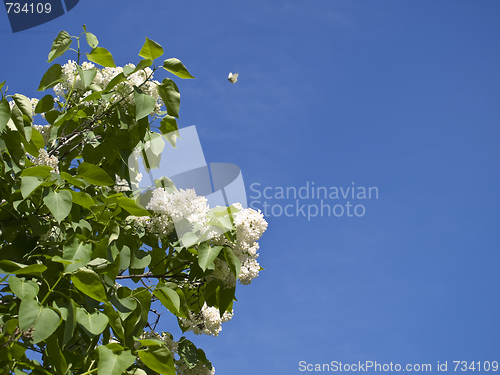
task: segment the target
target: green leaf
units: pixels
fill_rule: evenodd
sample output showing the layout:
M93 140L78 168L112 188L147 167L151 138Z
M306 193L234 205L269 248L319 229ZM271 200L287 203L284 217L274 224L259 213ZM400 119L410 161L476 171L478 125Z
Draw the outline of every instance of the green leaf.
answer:
M19 327L24 331L28 331L33 325L33 342L37 343L44 340L54 333L61 321L60 316L55 311L50 308L41 306L38 302L33 299L27 299L22 300L19 310Z
M64 328L63 346L65 346L72 338L77 325L76 316L76 309L77 307L75 302L71 299L70 298L70 302L69 302L67 311L68 311L67 317Z
M144 59L139 62L135 68L133 68L130 66L124 66L123 69L123 73L126 77L136 72L152 65L152 61L148 59Z
M145 268L149 266L151 262L151 255L142 250L138 250L135 254L130 264L130 268L135 269L141 269Z
M11 289L20 299L29 298L33 299L37 296L39 291L39 287L37 283L32 280L24 281L20 279L15 276L10 276L8 280Z
M99 358L97 375L122 375L128 367L129 367L135 362L136 358L134 355L132 355L130 350L124 351L118 354L116 354L110 349L105 346L99 346L98 348Z
M178 190L177 189L175 186L175 185L172 180L167 177L164 176L154 180L156 186L164 188L168 193L172 193Z
M114 88L118 84L127 80L123 72L122 72L118 74L106 85L104 91L107 92Z
M222 317L232 303L234 299L235 295L235 287L220 287L218 291L218 301L220 316Z
M50 335L46 341L47 342L46 351L47 356L49 361L51 365L55 367L57 375L65 375L68 369L67 363L66 359L63 354L56 335Z
M85 182L81 181L81 180L74 177L68 173L63 171L63 172L60 173L60 176L69 183L81 188L86 186ZM51 170L51 166L46 168L50 168Z
M132 215L137 216L149 216L149 212L141 206L134 200L130 198L126 197L119 197L117 202L119 206L126 210L128 212Z
M112 303L115 307L118 314L123 321L127 319L130 314L136 309L137 305L137 300L130 296L130 291L127 287L123 287L118 290L117 296L116 294L111 300ZM124 290L128 291L128 295L123 293Z
M160 127L160 131L162 134L167 140L175 149L176 146L176 142L177 138L180 138L178 127L175 117L167 115L161 120Z
M116 221L112 221L109 225L108 227L110 228L110 233L108 243L108 247L110 243L111 245L111 242L118 239L120 234L120 227L118 223Z
M23 177L28 176L34 176L44 178L50 178L51 176L50 171L54 170L53 169L52 167L48 166L35 166L24 169L21 173L22 178Z
M199 355L197 347L190 341L186 339L181 339L178 344L178 350L179 356L183 359L186 364L188 368L193 369L198 364L199 360Z
M8 260L0 260L0 273L6 273L18 275L39 275L47 269L46 265L40 264L33 264L28 266L23 264L21 264Z
M77 322L81 325L91 334L95 336L103 332L107 325L109 321L107 316L99 311L97 311L91 314L86 309L77 307L76 312L76 318Z
M66 50L68 50L72 42L70 35L65 31L61 31L58 35L53 42L51 49L51 51L48 56L48 61L46 62L51 62L58 57L63 55L64 54Z
M212 370L212 365L210 361L206 358L206 355L204 351L200 348L198 348L199 361L200 360L211 372Z
M37 129L33 128L31 128L32 133L31 136L31 141L37 150L44 148L45 144L44 138L43 137Z
M150 347L145 350L139 350L138 353L139 357L144 364L152 370L159 373L163 375L175 375L175 369L173 359L168 348L159 346L161 347Z
M93 34L89 32L86 32L86 39L89 46L94 49L95 48L97 47L99 42L98 41L97 37Z
M21 193L24 199L25 198L26 198L34 191L43 183L43 181L36 177L31 176L21 177Z
M3 98L0 102L0 133L4 130L7 125L11 115L10 106L7 100Z
M140 344L140 346L164 346L165 343L163 341L156 339L137 339L136 342L137 340Z
M191 75L187 69L178 58L171 58L164 61L164 63L163 68L168 71L181 78L186 79L194 79L195 77Z
M168 78L165 78L160 85L157 85L157 89L159 94L166 106L168 114L177 118L179 118L180 98L180 94L177 86L174 81Z
M13 272L12 273L16 275L39 275L44 272L47 268L45 265L41 264L33 264L26 267L22 268L21 268Z
M71 190L72 198L74 203L86 208L89 209L94 205L94 202L89 194L84 192L78 192Z
M107 50L105 48L99 47L95 47L91 52L86 54L88 60L105 67L116 67L116 66L111 53Z
M224 246L224 256L232 272L236 279L238 279L241 267L241 263L239 259L234 253L232 249L228 246Z
M93 93L87 96L82 100L85 101L92 101L97 100L102 98L102 93L100 91L102 91L102 88L101 90ZM94 83L93 85L90 86L94 86Z
M77 70L84 87L87 88L91 85L97 73L97 69L95 68L84 70L78 65L77 66Z
M157 133L153 132L147 132L145 137L144 138L145 142L146 140L146 145L149 146L150 150L152 151L154 155L159 156L163 150L165 146L165 143L161 135Z
M71 210L72 206L72 196L69 190L60 190L60 192L53 191L51 190L47 196L43 198L44 202L54 216L54 217L59 223L66 218L69 214Z
M40 99L35 108L35 113L42 113L47 112L53 109L54 105L54 101L53 96L48 94L49 95L45 95L42 99Z
M90 243L86 243L80 242L73 234L63 247L63 253L62 260L72 261L72 263L66 265L64 271L66 273L70 273L82 267L85 267L91 259L92 253L92 246Z
M223 247L221 246L215 246L211 247L209 242L205 241L200 244L198 248L198 263L200 267L205 272L208 267L213 264L214 261Z
M109 321L109 323L115 334L119 339L123 340L125 339L124 334L124 332L122 324L122 320L120 316L114 309L110 304L105 304L104 307L104 312L107 316Z
M54 86L59 82L61 81L62 73L62 68L60 64L54 64L49 68L43 76L38 88L37 91L43 91Z
M105 289L98 275L93 271L89 269L85 268L79 268L71 277L71 279L76 288L80 290L81 292L98 301L102 302L106 302L107 300Z
M136 108L136 120L140 120L142 118L147 117L150 113L154 111L156 103L156 99L153 97L139 92L137 88L134 88L134 97Z
M12 97L15 103L23 115L27 116L31 122L33 119L32 109L32 105L30 99L25 96L21 94L16 94L12 96Z
M172 313L177 316L183 316L180 309L180 298L178 294L173 290L166 286L158 287L152 292L168 310Z
M144 58L145 59L153 60L162 55L163 55L163 49L160 44L156 42L151 40L146 37L146 40L144 44L139 53L139 56Z
M24 135L24 117L21 111L17 106L18 105L14 105L12 108L11 113L11 119L15 126L15 127L21 135Z
M109 186L114 185L114 182L105 171L96 165L84 162L78 167L78 173L76 177L81 178L85 180L91 184L99 186Z

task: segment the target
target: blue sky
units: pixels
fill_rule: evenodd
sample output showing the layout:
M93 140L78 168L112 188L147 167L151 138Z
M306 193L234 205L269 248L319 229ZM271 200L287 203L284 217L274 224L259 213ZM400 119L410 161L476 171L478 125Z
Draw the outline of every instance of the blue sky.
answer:
M49 23L12 35L5 12L0 11L0 81L7 80L9 92L42 97L35 90L48 65L45 61L53 39L61 29L77 36L83 23L114 56L118 65L139 61L138 53L146 36L163 45L166 57L180 58L197 80L176 80L181 92L180 127L196 125L207 161L233 163L241 168L248 194L255 207L267 200L268 205L320 205L319 200L252 199L251 183L259 183L261 192L265 187L302 187L308 183L328 187L378 187L378 199L336 199L323 202L331 205L362 204L366 211L363 217L267 217L270 226L262 238L259 261L266 270L249 286L238 286L234 320L225 324L219 338L194 337L194 343L204 348L220 375L275 374L300 374L299 362L316 363L372 361L404 364L431 363L435 374L437 361L448 361L448 372L454 369L453 361L500 361L500 257L499 252L500 92L500 2L478 0L400 1L207 1L178 2L151 0L141 2L82 0L73 10ZM174 320L166 318L163 328L180 337ZM239 72L238 82L233 85L226 80L229 72Z

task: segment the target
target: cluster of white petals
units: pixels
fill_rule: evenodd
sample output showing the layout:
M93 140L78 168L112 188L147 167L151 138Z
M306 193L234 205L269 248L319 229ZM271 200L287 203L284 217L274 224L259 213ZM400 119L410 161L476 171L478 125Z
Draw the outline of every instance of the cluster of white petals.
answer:
M47 151L44 149L40 149L39 152L39 156L33 159L32 161L35 166L48 166L52 167L55 172L59 173L58 167L58 163L59 161L57 157L53 155L54 156L49 156Z
M230 320L231 320L234 314L226 311L221 318L220 316L219 309L214 307L210 307L205 303L199 313L194 313L190 312L190 316L188 319L184 318L179 318L181 323L187 331L193 331L193 333L197 335L204 334L212 336L218 336L218 335L222 329L221 324Z
M150 221L150 230L161 237L172 233L175 227L174 223L178 223L184 219L193 224L198 224L202 226L208 221L207 214L209 210L206 197L201 196L197 196L194 189L180 189L170 193L163 188L158 188L153 191L151 199L146 208L155 212L155 214Z
M233 205L238 211L231 214L235 228L236 242L232 242L218 232L216 227L209 224L210 220L208 216L209 208L206 197L197 196L194 189L180 190L171 193L162 188L157 188L152 193L151 199L146 208L155 212L152 217L135 218L135 222L162 238L180 227L181 220L185 219L197 229L199 234L209 239L212 245L223 245L231 247L241 263L240 273L238 279L242 285L248 285L257 277L261 268L257 260L259 247L258 241L266 230L268 225L261 212L248 208L244 209L238 202ZM207 280L216 279L221 280L226 287L234 287L237 281L226 261L216 258L214 262L216 267L213 273Z
M135 105L134 93L134 86L139 88L145 94L156 98L155 109L152 114L161 112L162 101L157 90L158 81L153 80L153 71L148 67L145 68L127 76L125 81L118 84L113 88L113 94L109 100L111 104L115 103L120 101L125 109L129 105ZM56 95L66 97L70 92L74 99L80 101L84 104L92 104L83 100L89 95L92 94L92 90L88 90L84 85L77 70L77 65L75 61L70 60L62 66L62 82L53 87ZM96 69L96 74L92 83L104 90L111 80L124 71L122 67L105 67L101 69L96 68L94 64L90 62L84 62L80 65L83 71L92 69ZM135 69L135 64L127 64L128 67ZM107 105L102 101L103 106Z
M39 99L35 98L31 98L30 101L32 105L32 114L35 115L35 110L37 103L38 105Z
M261 268L257 260L259 247L258 241L267 228L268 224L260 210L258 211L249 208L245 209L238 203L232 205L240 211L232 213L233 223L236 229L236 240L233 244L224 237L220 237L219 240L214 243L218 245L229 245L233 250L235 255L239 258L241 265L240 273L238 279L242 285L249 285L253 279L257 277ZM210 277L221 280L225 286L234 286L236 282L235 278L226 262L216 259L215 263L216 269Z

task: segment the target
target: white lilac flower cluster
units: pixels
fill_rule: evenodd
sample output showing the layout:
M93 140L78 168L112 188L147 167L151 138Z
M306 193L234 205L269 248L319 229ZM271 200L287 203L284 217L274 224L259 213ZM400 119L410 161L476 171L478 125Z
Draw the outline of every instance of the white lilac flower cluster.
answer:
M161 238L173 232L174 228L178 230L182 219L186 219L191 224L197 227L200 234L211 241L212 245L222 245L231 247L241 263L240 273L238 279L242 285L249 285L253 279L257 277L261 267L257 261L259 245L257 242L267 228L267 224L261 212L249 208L245 209L238 203L232 205L239 211L232 214L236 235L235 243L230 242L224 235L220 235L218 228L209 224L210 220L208 216L209 208L206 197L197 196L194 189L180 190L170 193L161 187L153 191L151 200L146 208L155 212L155 216L135 219L136 221ZM208 279L220 279L225 286L234 287L237 282L228 264L223 260L216 258L215 263L215 271Z
M219 309L214 307L210 307L205 303L199 313L194 313L190 312L190 316L188 319L184 318L179 318L181 324L186 331L193 331L194 334L198 335L203 334L213 336L218 336L222 329L221 327L222 323L229 321L234 316L234 312L225 312L221 318L220 316Z
M30 101L32 105L32 114L35 115L35 109L39 101L39 99L35 98L31 98Z
M32 163L33 161L34 166L49 166L53 168L54 172L59 173L58 167L58 163L59 161L57 157L53 155L54 156L49 156L47 151L44 149L39 149L39 156L35 158L32 158Z
M182 219L186 219L191 224L197 224L203 228L208 221L207 214L209 210L206 197L201 196L197 196L194 189L179 189L172 193L167 192L164 188L158 188L153 191L151 199L146 208L153 211L157 214L150 218L150 230L155 233L160 237L166 236L174 231L174 223L179 223Z
M152 79L153 71L148 66L128 76L126 81L120 83L114 87L114 93L110 100L111 105L123 99L124 107L135 104L133 92L135 87L139 87L144 94L152 96L156 99L155 109L152 114L160 112L162 104L161 99L157 90L158 81ZM91 106L91 102L85 102L84 99L93 92L87 89L83 84L77 70L77 65L75 61L70 60L62 66L62 82L53 87L56 95L65 97L72 92L72 99ZM123 72L123 67L105 67L98 70L92 62L84 62L80 65L83 71L94 69L97 71L92 83L98 85L101 89L105 89L109 82L119 74ZM135 64L127 64L128 67L135 69Z
M221 236L217 244L220 245L226 245L231 247L240 261L241 265L240 273L238 279L242 285L249 285L253 279L257 277L261 268L259 263L257 262L259 245L257 242L267 228L268 224L260 211L256 211L250 208L245 209L238 203L233 204L239 211L233 214L233 223L236 229L236 239L235 243L231 243L227 238ZM234 286L236 281L227 263L218 259L215 262L216 268L211 277L219 279L227 286Z
M190 369L183 360L179 358L178 349L178 342L173 340L173 336L169 333L164 332L160 335L153 331L149 332L144 332L140 337L140 339L156 339L164 342L171 353L174 360L177 375L215 375L215 369L212 365L212 371L202 363L200 361L195 367Z

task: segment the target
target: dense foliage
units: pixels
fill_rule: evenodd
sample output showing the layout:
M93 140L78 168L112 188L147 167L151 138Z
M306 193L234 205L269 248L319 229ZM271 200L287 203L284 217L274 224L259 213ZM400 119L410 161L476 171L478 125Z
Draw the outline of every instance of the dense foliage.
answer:
M238 205L209 208L206 199L189 190L176 189L168 177L156 180L157 185L145 192L137 189L141 176L128 161L136 154L147 151L160 156L167 140L175 148L180 100L179 88L171 78L165 78L160 82L152 78L157 71L165 71L184 79L194 78L177 58L169 58L157 67L154 61L164 54L159 44L147 38L139 53L141 61L117 68L112 56L84 26L84 32L76 37L62 30L53 43L47 62L52 62L66 53L76 53L76 60L50 66L40 82L39 91L52 89L55 95L48 94L37 100L20 94L8 95L5 81L0 84L0 360L1 373L88 374L108 375L131 374L211 374L215 371L204 352L183 336L176 341L169 332L156 332L162 317L154 306L160 303L177 318L182 331L218 336L222 323L232 318L236 283L249 284L260 270L257 241L268 226L260 213ZM90 51L83 62L80 42L87 40ZM177 223L183 224L182 238L178 238Z

